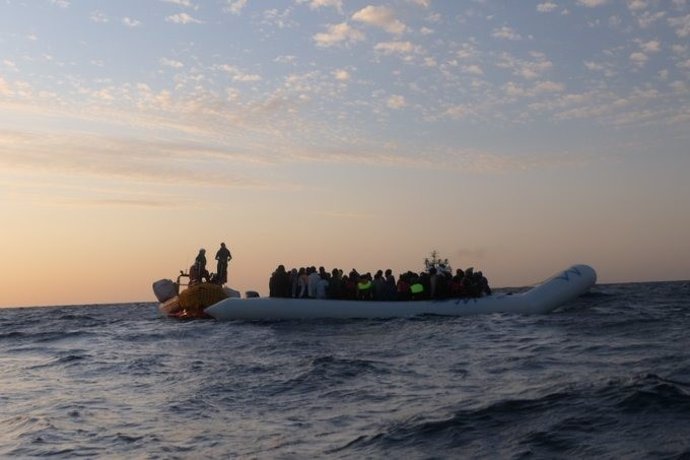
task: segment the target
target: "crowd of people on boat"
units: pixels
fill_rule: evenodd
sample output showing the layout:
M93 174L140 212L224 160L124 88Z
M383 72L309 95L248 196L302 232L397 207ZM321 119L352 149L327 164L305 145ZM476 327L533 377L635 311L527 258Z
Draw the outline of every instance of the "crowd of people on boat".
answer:
M396 281L392 270L379 270L372 276L370 272L360 273L354 268L347 275L343 270L335 268L328 272L324 267L315 268L315 266L287 269L281 263L272 274L269 281L269 297L360 300L381 301L443 299L450 298L475 298L492 294L488 281L481 271L476 271L471 267L465 270L457 269L454 274L445 267L429 267L423 272L408 271L401 274Z
M360 273L354 268L347 274L337 267L328 272L322 265L318 269L314 266L286 269L284 265L279 265L269 279L269 297L294 298L333 299L378 301L443 299L450 298L476 298L492 294L488 281L481 271L474 271L473 266L465 270L457 269L454 274L448 265L441 263L430 263L426 260L426 270L420 272L408 271L400 274L397 281L391 269L378 270L373 276L370 272ZM227 268L232 256L225 243L220 243L220 247L216 253L217 272L211 275L206 268L206 249L200 249L194 263L189 270L190 286L204 281L221 285L227 283Z

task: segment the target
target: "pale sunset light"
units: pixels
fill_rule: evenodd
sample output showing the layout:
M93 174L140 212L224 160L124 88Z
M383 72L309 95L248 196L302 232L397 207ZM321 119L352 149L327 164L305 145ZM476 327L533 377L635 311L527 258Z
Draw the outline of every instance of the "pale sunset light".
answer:
M456 268L480 268L494 287L529 285L576 262L593 266L601 283L689 279L690 269L690 0L636 1L349 0L0 0L0 307L155 301L150 283L188 269L201 247L212 257L223 241L232 252L228 285L238 290L268 291L268 278L278 264L361 270L422 271L424 258L435 250Z

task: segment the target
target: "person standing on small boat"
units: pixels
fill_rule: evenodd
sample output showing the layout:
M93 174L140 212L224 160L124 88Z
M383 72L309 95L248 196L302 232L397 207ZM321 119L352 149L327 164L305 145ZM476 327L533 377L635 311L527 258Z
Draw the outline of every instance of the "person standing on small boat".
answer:
M210 276L206 268L206 264L205 249L201 248L199 252L195 259L194 265L190 269L190 284L195 284L198 282L202 282L204 278L209 282Z
M227 273L228 263L232 258L230 251L226 247L224 242L220 244L220 248L217 252L215 258L217 261L217 272L216 277L218 284L225 284L227 281Z

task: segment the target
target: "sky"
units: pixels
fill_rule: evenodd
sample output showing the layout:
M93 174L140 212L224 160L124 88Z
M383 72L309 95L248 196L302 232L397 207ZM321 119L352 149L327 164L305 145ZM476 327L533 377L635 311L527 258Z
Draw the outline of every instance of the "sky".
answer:
M481 269L494 287L532 285L577 262L592 265L603 283L690 279L690 0L549 0L545 1L421 0L0 0L0 303L0 307L90 304L155 301L150 284L188 269L200 248L207 249L210 271L220 242L225 242L234 255L228 272L231 287L267 294L268 278L277 265L373 270L420 271L434 249L454 267Z

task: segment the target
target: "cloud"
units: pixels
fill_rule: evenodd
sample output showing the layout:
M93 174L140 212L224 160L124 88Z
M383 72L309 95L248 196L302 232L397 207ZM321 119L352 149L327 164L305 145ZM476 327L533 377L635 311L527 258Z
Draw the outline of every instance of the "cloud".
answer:
M122 23L127 27L131 28L135 28L141 26L142 23L138 20L127 17L122 18Z
M335 8L338 12L342 12L342 0L298 0L298 4L308 3L309 7L314 10L324 7L331 7Z
M386 104L388 108L395 109L399 109L403 108L407 105L406 102L405 97L401 95L391 95L387 100Z
M661 49L661 43L657 40L650 40L652 41L645 42L641 42L640 45L641 50L646 53L657 53L662 50Z
M546 1L537 5L537 11L541 13L548 13L553 11L557 9L558 5L550 1Z
M50 0L50 3L57 6L61 8L68 8L70 5L70 1L68 0Z
M109 22L109 18L103 13L99 11L94 11L89 17L92 22L99 23L107 23Z
M565 88L564 84L548 80L538 82L531 88L528 89L514 82L509 82L502 87L504 94L511 98L516 98L529 97L531 98L546 94L558 93L563 92Z
M609 1L607 0L577 0L577 4L581 5L586 7L593 8L605 5Z
M338 69L334 71L333 70L333 75L337 81L346 81L350 80L351 76L349 72L347 70L343 69Z
M460 104L456 104L446 108L443 113L444 116L449 118L456 119L460 119L468 117L474 116L474 112L468 106Z
M646 0L629 0L627 4L628 9L632 11L638 11L647 9L648 5L648 4Z
M161 58L159 61L160 65L177 69L184 67L184 64L178 61L166 58Z
M180 13L166 17L165 21L180 24L190 24L192 23L201 24L204 22L194 18L186 13Z
M460 49L456 53L456 58L463 60L470 60L476 58L479 54L476 45L472 43L465 42L460 45Z
M293 64L297 62L297 56L293 55L282 55L275 58L274 61L275 62L283 64Z
M186 141L174 142L116 139L105 136L77 134L57 134L43 133L42 137L27 133L0 131L0 165L11 170L47 173L53 172L85 177L106 178L117 181L150 184L175 184L181 186L197 186L232 188L264 188L268 185L250 177L240 178L239 174L232 173L226 166L228 160L253 162L251 157L238 154L229 150ZM126 156L121 152L129 152Z
M256 137L251 143L251 147L236 142L231 133L237 129L245 137L247 128L254 130L256 126L236 125L235 120L220 118L217 123L191 106L168 99L168 109L156 123L170 123L167 127L171 133L179 134L178 127L185 127L184 138L193 140L160 142L137 139L115 139L108 136L42 132L40 136L26 134L26 141L3 144L0 131L0 162L25 171L35 171L42 162L47 164L46 174L53 172L97 179L101 177L120 182L184 186L261 188L290 186L290 184L266 184L251 174L257 164L266 166L286 162L311 162L384 165L389 164L436 169L440 164L429 158L420 159L404 151L361 152L349 130L347 144L354 148L344 149L340 154L332 155L328 148L315 147L313 151L305 150L302 142L294 143L284 134L307 127L289 117L275 117L276 107L288 102L286 95L277 92L274 97L261 104L243 106L241 112L250 115L266 116L266 125L274 130L264 132L274 137L255 145ZM122 120L145 128L140 115L128 117L125 112L93 113L94 119ZM384 101L391 109L402 108L407 102L402 94ZM323 128L329 131L334 129L331 122L325 121L323 125L310 128L308 132L324 132ZM281 120L290 121L292 130L275 124ZM248 172L241 169L242 161L252 166ZM150 125L158 132L161 126ZM150 90L145 87L141 90L147 94ZM447 165L454 167L454 159ZM152 104L145 104L149 110ZM129 153L122 158L122 152Z
M648 11L644 11L641 15L637 16L638 25L642 28L647 28L651 26L659 20L666 16L666 12L661 11L655 13Z
M269 9L264 11L262 15L263 17L262 23L271 27L275 27L281 29L291 28L297 26L297 22L291 19L290 16L292 13L291 9L288 9L281 11L277 9Z
M244 8L245 8L247 4L247 0L227 0L227 5L226 10L235 15L239 15Z
M669 112L680 106L687 113L687 98L678 97L683 86L675 82L687 77L688 50L681 51L682 38L683 14L669 4L665 14L679 17L661 19L636 42L637 21L648 11L628 2L620 2L616 9L589 10L568 5L580 14L599 20L605 36L579 60L567 60L556 51L551 55L528 52L545 44L539 40L527 40L529 32L498 10L483 11L488 2L471 1L478 22L483 15L489 22L484 34L457 34L459 25L452 16L434 24L435 36L428 38L417 33L428 23L429 3L406 0L354 4L329 0L302 0L299 8L290 2L302 21L328 17L335 25L303 23L303 28L286 31L265 27L261 20L265 7L257 0L242 11L253 13L243 26L251 31L221 49L203 48L205 27L190 27L202 35L181 42L171 48L141 50L149 66L130 70L129 84L109 72L81 69L59 58L47 63L38 48L30 61L28 52L9 56L26 74L15 74L0 60L0 94L13 94L9 97L0 97L3 111L9 120L28 120L28 113L46 119L45 124L52 127L62 104L75 114L82 108L95 120L84 129L100 129L96 115L122 120L122 128L131 115L132 121L123 132L150 132L156 137L176 133L177 128L187 126L180 136L198 135L207 128L218 145L225 139L245 138L260 144L268 136L308 139L307 134L319 133L313 126L314 121L337 120L332 132L314 141L314 146L356 139L366 143L387 130L369 120L391 123L390 110L400 109L395 118L402 142L422 135L408 128L420 120L432 138L448 121L441 117L461 119L459 130L500 120L502 128L513 123L560 122L552 114L594 113L595 102L570 105L564 108L537 104L550 99L566 100L564 91L601 91L603 104L612 104L619 99L606 93L623 93L633 85L663 88L657 104L667 104ZM177 0L157 4L161 19L169 14L185 12L225 28L237 23L237 18L224 13L217 18L204 2ZM523 9L534 20L554 19L563 25L580 19L556 17L567 3L559 0L540 0ZM293 47L292 55L255 53L267 37L265 33L303 46ZM30 82L23 92L34 91L33 108L16 108L22 89L15 81L22 78ZM638 71L628 78L603 79L610 74L634 70L633 65L649 68L649 76ZM388 35L385 26L399 20L406 24L388 31L415 31L409 36ZM604 31L608 16L618 14L622 22L620 29ZM511 52L502 54L494 48L499 39L518 39L523 32L523 42L503 42ZM38 94L57 92L51 104L41 104ZM38 63L45 66L44 78L39 78L30 70ZM138 97L134 88L138 81L150 86ZM415 66L390 63L400 58L415 61ZM661 2L648 0L649 12L657 11ZM357 50L324 49L315 47L344 47L356 44ZM664 83L658 77L660 68L669 70ZM104 9L115 23L123 16ZM362 47L365 32L376 39ZM351 8L344 17L335 12L338 7ZM313 74L299 83L291 75ZM204 14L193 11L192 2L202 5ZM559 43L569 38L557 34L551 37ZM212 2L213 6L224 6L238 2ZM172 35L160 43L175 45ZM121 36L128 31L121 26L114 28ZM611 116L603 111L596 123ZM109 70L117 61L104 60ZM389 15L375 16L374 12L388 11ZM25 43L20 30L15 36ZM167 31L180 28L168 24Z
M529 80L535 79L552 69L553 64L543 53L535 52L529 53L533 59L532 61L518 59L511 55L504 52L499 56L499 60L496 64L497 67L509 69L513 74Z
M2 61L2 64L7 68L13 71L17 71L18 70L17 66L15 62L11 60L6 59Z
M35 117L44 120L56 117L72 120L88 129L101 130L102 121L107 120L111 126L137 126L137 131L147 131L153 133L169 133L172 138L182 136L224 143L229 137L234 139L233 146L240 144L242 140L255 135L277 137L282 129L287 131L301 124L300 117L294 109L299 106L298 95L284 94L284 89L278 87L272 94L246 93L232 101L226 87L216 88L204 88L207 79L190 79L190 86L186 87L183 75L174 90L153 89L146 84L97 87L91 88L82 83L78 86L79 98L70 98L63 95L51 95L44 91L35 91L32 87L15 82L3 86L9 97L0 97L0 111ZM233 74L233 81L240 82L256 80L260 77L238 71Z
M564 84L551 81L544 81L536 84L534 89L538 93L545 93L562 92L565 88Z
M687 45L674 44L671 48L673 52L674 53L680 56L682 56L686 53L688 49Z
M103 88L99 90L95 90L90 92L91 97L98 101L106 103L113 101L116 99L112 88Z
M393 42L382 42L375 45L374 49L377 51L387 55L394 54L411 54L417 51L417 47L408 41L395 41Z
M521 86L511 81L504 85L502 89L507 96L512 97L519 97L526 96L527 94L526 90Z
M516 32L511 28L507 26L503 26L503 27L493 30L492 35L493 37L503 39L514 41L521 40L521 35Z
M262 77L257 74L252 74L246 73L234 66L225 64L218 67L232 76L233 81L242 82L252 82L261 81Z
M431 4L431 0L408 0L412 3L424 8L429 8Z
M196 10L198 9L198 5L197 5L193 3L189 0L160 0L163 2L174 4L182 7L189 8Z
M349 24L344 22L339 24L329 25L327 27L327 32L314 34L313 38L317 46L322 47L328 47L344 43L349 44L364 40L364 34L360 31L351 27Z
M640 50L632 53L629 55L629 59L633 65L639 68L643 67L649 59L649 54L659 53L661 50L661 43L657 40L652 40L645 42L638 40L634 40L639 44Z
M399 35L405 32L407 28L402 22L395 18L395 13L390 7L382 6L378 7L369 5L353 14L352 20L360 22L383 29L387 32L395 35Z
M690 36L690 14L683 17L679 17L669 18L668 22L675 30L676 35L681 38L685 38Z
M255 74L239 74L241 75L236 75L233 77L233 81L242 82L254 82L261 81L262 79L261 75Z
M613 77L616 73L615 66L610 62L603 62L605 63L590 61L584 61L584 67L593 72L598 72L602 73L605 77Z
M537 103L529 105L533 110L538 111L550 112L553 119L562 122L579 119L585 119L605 125L627 126L631 127L635 126L670 125L678 123L683 119L684 108L680 107L673 108L660 101L667 99L659 88L645 87L643 88L634 88L629 91L614 92L607 88L598 88L581 93L563 94L543 99Z
M634 65L638 67L642 67L647 63L648 59L647 55L642 52L634 52L630 54L629 58L633 65Z
M674 92L680 94L687 94L690 90L686 82L678 80L671 82L669 85ZM687 64L688 64L688 68L690 68L690 59Z
M598 62L590 61L585 61L584 63L587 70L590 70L598 72L603 72L606 67L605 65Z
M688 59L677 63L677 67L680 68L690 70L690 59Z
M467 74L478 76L482 76L484 75L484 71L482 69L479 65L474 64L472 65L468 65L463 67L463 72Z

